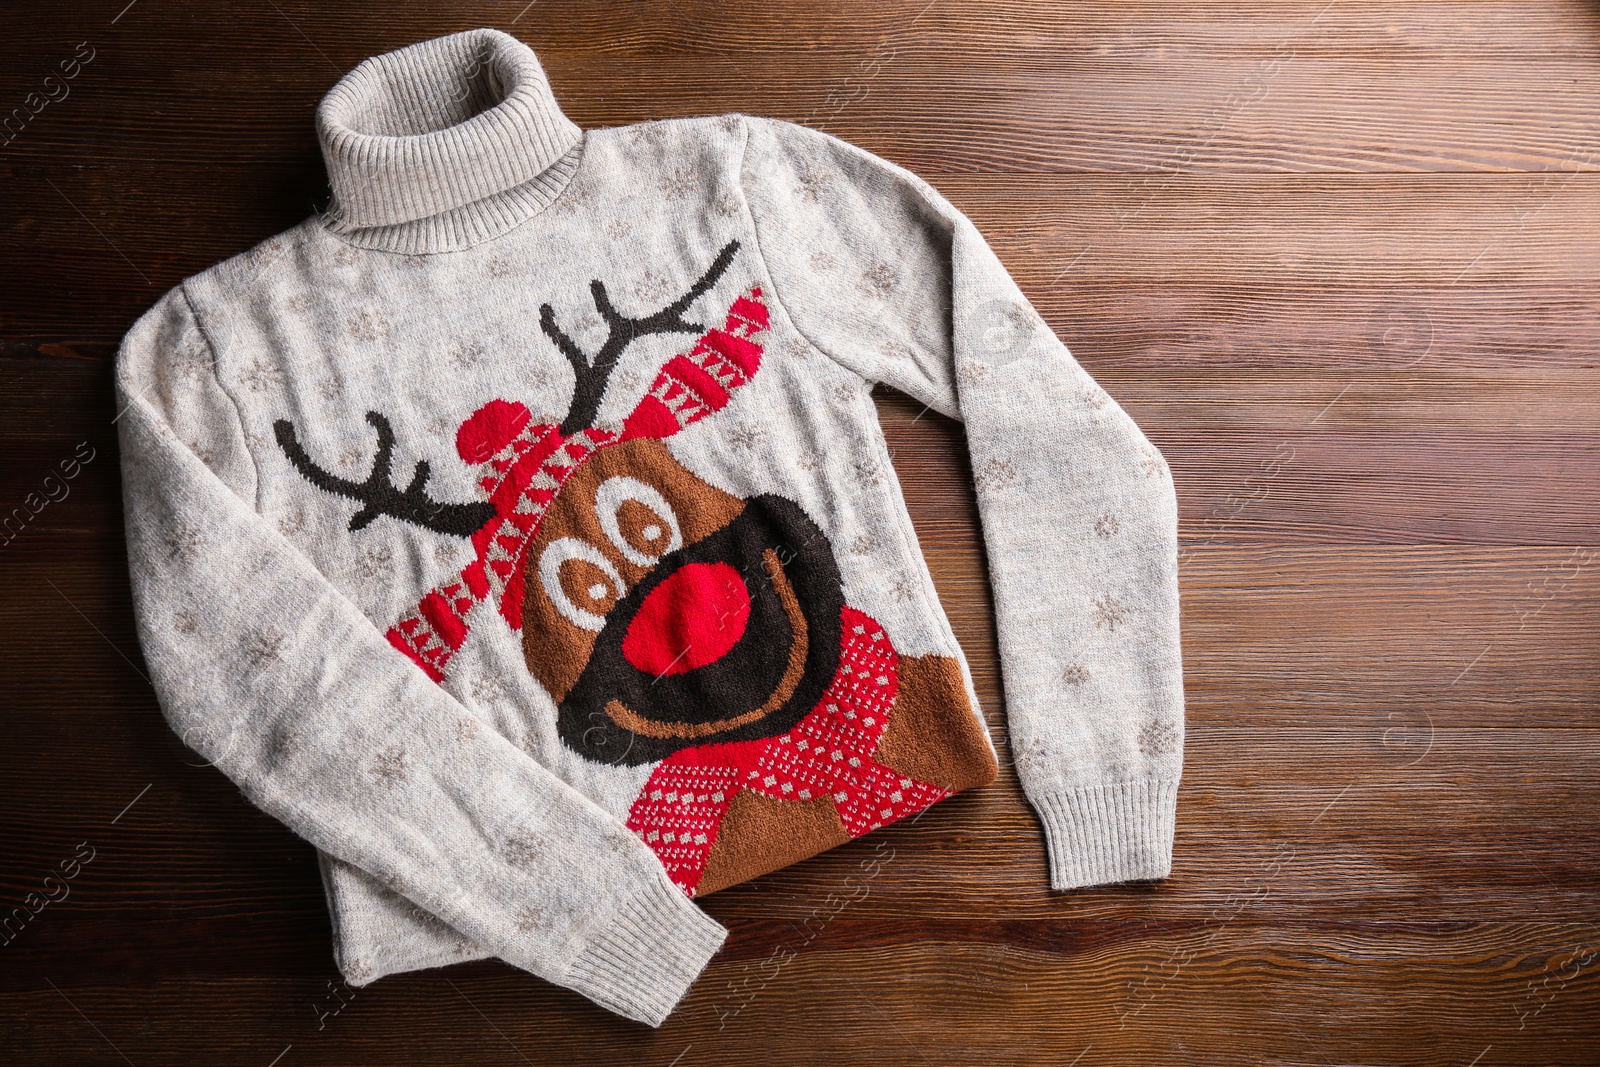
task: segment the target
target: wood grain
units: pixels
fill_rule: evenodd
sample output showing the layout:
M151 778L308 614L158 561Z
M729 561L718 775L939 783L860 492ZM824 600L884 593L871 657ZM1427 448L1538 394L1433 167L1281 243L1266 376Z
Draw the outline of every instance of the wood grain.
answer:
M360 10L288 0L184 6L77 1L7 14L0 50L0 118L84 41L95 58L0 150L0 520L79 446L94 450L69 492L0 547L2 915L85 844L95 851L66 898L43 909L0 949L0 1062L19 1063L926 1064L1591 1064L1600 1059L1600 535L1600 6L1579 0L1299 0L827 4L488 3ZM1179 490L1187 732L1173 877L1061 894L1048 890L1041 833L1010 768L983 547L960 427L887 388L876 394L898 476L1003 758L999 780L879 833L705 900L731 939L660 1031L626 1023L567 992L493 961L389 978L357 993L337 982L315 856L171 733L143 676L127 587L109 364L123 330L177 281L301 220L326 198L310 116L331 82L368 55L478 24L512 30L538 50L570 116L587 127L734 110L810 123L917 170L970 215L1061 338L1169 458Z

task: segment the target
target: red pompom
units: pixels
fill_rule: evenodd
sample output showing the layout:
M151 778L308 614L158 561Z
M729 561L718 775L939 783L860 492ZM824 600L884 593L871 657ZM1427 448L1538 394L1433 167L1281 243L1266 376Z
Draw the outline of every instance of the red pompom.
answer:
M462 424L457 435L457 449L463 460L475 464L485 463L515 438L531 422L531 412L521 403L494 399L485 404Z

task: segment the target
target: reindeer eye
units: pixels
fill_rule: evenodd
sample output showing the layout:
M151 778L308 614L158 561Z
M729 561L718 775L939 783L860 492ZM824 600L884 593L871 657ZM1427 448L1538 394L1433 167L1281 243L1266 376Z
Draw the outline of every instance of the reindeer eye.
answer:
M624 558L638 566L651 567L663 556L682 546L681 530L675 514L665 498L654 488L632 477L615 476L602 483L596 491L596 513L602 529Z
M573 538L565 537L553 541L542 551L538 567L540 579L547 596L565 618L579 627L597 632L604 628L604 616L624 594L624 583L614 565L597 548Z

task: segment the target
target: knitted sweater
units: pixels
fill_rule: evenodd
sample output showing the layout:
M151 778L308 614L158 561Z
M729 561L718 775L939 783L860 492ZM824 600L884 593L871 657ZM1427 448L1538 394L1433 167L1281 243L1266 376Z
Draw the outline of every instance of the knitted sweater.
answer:
M535 54L507 34L478 29L366 60L327 93L316 118L333 192L332 208L174 287L130 329L118 356L117 385L130 566L140 638L165 717L187 743L319 852L341 971L353 986L393 973L492 955L653 1026L665 1019L727 936L695 899L839 845L997 777L997 755L903 502L869 390L881 381L964 423L992 579L1011 748L1022 787L1042 823L1054 889L1168 875L1183 735L1174 488L1164 459L1033 310L971 222L923 180L860 149L798 125L737 115L583 131L562 115Z

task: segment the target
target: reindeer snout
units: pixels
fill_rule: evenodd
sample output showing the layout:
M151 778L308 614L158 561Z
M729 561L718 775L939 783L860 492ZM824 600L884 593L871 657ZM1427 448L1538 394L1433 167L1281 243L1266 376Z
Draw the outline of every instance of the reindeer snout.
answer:
M683 565L659 583L640 604L624 635L621 650L627 661L638 670L659 677L680 675L718 661L743 638L751 612L751 591L738 570L726 562L694 562Z

